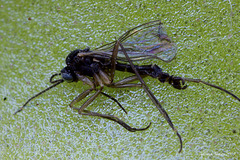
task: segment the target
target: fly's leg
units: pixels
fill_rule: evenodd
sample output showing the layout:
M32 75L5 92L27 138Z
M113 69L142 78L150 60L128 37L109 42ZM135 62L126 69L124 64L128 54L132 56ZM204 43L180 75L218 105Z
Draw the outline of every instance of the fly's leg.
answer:
M127 114L127 112L121 104L113 97L103 92L101 92L101 94L111 99L118 104L121 109Z
M112 88L123 88L136 87L142 87L142 85L140 84L134 84L130 83L130 84L116 85L110 86Z
M119 88L134 87L143 87L141 86L143 85L139 84L130 83L139 79L138 78L138 77L134 75L135 76L131 76L123 79L117 82L113 83L112 83L109 85L107 86L114 88Z
M137 76L133 75L135 76L131 76L118 81L119 82L112 83L111 86L121 85L125 84L138 80Z
M171 76L167 73L162 72L160 75L159 73L158 80L163 83L166 82L167 82L175 88L178 89L182 90L187 88L187 85L185 85L186 80L187 81L189 82L200 83L213 87L222 91L230 95L239 101L240 101L240 98L235 95L229 91L223 88L207 82L200 80L202 79L197 79L187 78L179 77L171 75Z
M123 121L117 117L112 115L102 114L97 112L93 112L85 109L101 92L102 88L100 88L100 89L96 91L96 93L92 96L79 108L73 107L72 105L76 103L71 103L71 108L78 110L78 113L82 115L95 116L100 117L111 120L119 124L129 131L132 132L145 130L149 128L151 124L151 122L147 127L143 128L134 128L130 126ZM85 94L82 94L79 96L74 100L74 102L77 102L84 98L85 97L81 96ZM85 93L90 93L87 89L88 92ZM79 98L81 99L76 99Z
M72 109L71 105L72 106L76 103L80 101L85 97L94 89L95 89L95 85L94 84L90 79L85 76L81 75L79 72L75 72L76 75L78 79L79 80L91 86L92 88L92 89L85 91L77 97L76 97L75 101L74 99L70 105L70 106ZM103 82L102 81L106 84L107 84L111 83L108 76L101 70L99 70L99 74L101 81L99 83ZM103 92L101 92L101 94L111 99L116 102L123 111L127 114L126 110L122 107L122 106L116 99L109 95ZM99 82L99 78L97 78L98 80Z
M79 80L91 86L91 89L89 89L83 92L70 103L70 107L74 109L78 109L76 108L74 108L73 105L80 101L84 98L92 91L95 89L95 86L93 82L85 76L81 75L77 72L75 72L76 75ZM125 113L127 113L125 109L122 106L116 99L109 95L103 92L101 92L101 94L111 99L116 102ZM51 82L52 77L50 80Z
M88 110L86 110L86 108L90 103L94 101L97 96L101 93L103 93L102 90L104 85L103 84L101 80L97 74L94 74L94 78L96 82L97 83L101 86L100 87L99 89L95 89L96 91L80 108L73 107L73 105L80 101L87 96L90 92L94 90L93 88L87 90L82 93L70 103L70 107L79 111L77 112L81 115L96 116L108 119L118 123L119 124L129 131L132 132L145 130L149 128L151 124L151 122L147 127L143 128L133 128L120 119L112 115L102 114L97 112L93 112Z
M123 121L117 117L112 115L101 114L99 113L86 110L85 109L83 113L80 113L83 115L96 116L111 120L119 124L126 129L131 132L140 131L142 131L147 129L151 126L151 122L147 127L143 128L134 128L130 126Z
M69 106L70 106L70 108L78 110L80 109L72 106L76 105L75 104L85 98L90 92L94 90L92 87L91 89L89 89L83 92L72 101Z
M109 77L105 72L100 69L98 73L100 80L99 78L100 82L101 82L108 86L111 86L113 84ZM121 109L123 109L124 112L127 113L126 111L121 105L118 101L109 95L106 94L102 92L100 93L103 94L103 95L108 97L109 98L113 100L119 105ZM137 84L136 85L132 84L132 85L136 86ZM127 87L129 87L128 85Z
M117 56L119 49L119 45L120 45L119 41L116 41L115 45L114 46L111 58L111 69L110 78L110 82L111 83L107 84L107 86L115 88L119 88L132 87L141 87L141 84L128 84L126 83L130 83L130 82L138 80L138 77L136 76L131 76L119 81L115 83L113 83L115 71L116 70Z
M223 88L207 82L203 81L200 79L196 79L186 78L182 78L183 80L191 82L200 83L213 87L222 91L230 95L239 101L240 101L240 98L235 95L229 91Z
M125 49L122 44L118 41L116 42L120 44L119 45L130 65L136 75L141 83L143 88L157 108L164 117L178 137L180 142L180 147L179 154L182 150L182 140L180 135L177 130L174 126L170 118L165 110L161 105L160 103L149 89L146 84L143 80L142 78L135 67L128 55Z
M118 52L119 44L120 43L116 43L113 49L112 55L111 58L111 69L110 78L111 84L113 82L114 78L114 76L116 68L116 60Z

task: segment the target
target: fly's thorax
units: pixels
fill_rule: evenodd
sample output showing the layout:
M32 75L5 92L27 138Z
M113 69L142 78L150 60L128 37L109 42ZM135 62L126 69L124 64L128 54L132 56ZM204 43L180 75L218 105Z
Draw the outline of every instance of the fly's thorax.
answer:
M75 50L70 52L68 56L66 58L66 64L72 63L73 62L75 57L79 55L77 54L83 53L84 56L85 54L84 53L90 52L90 48L89 47L83 50L79 49L77 49Z

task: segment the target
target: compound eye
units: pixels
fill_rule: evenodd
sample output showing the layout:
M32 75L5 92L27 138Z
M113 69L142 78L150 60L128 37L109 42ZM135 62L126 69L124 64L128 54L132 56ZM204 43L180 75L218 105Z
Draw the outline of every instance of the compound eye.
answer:
M64 81L69 82L73 82L73 77L71 73L65 68L63 68L61 72L62 77Z
M72 82L73 80L73 78L71 74L69 73L62 73L62 77L64 81L68 82Z

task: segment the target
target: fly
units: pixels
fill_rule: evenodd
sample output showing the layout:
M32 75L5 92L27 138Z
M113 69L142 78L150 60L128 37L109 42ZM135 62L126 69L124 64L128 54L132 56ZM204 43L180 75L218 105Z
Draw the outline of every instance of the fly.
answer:
M16 114L21 111L31 100L65 81L69 83L81 81L90 86L90 88L81 93L70 103L70 107L75 110L81 115L95 116L105 118L113 121L119 124L129 131L133 132L145 130L149 128L151 124L144 128L134 128L115 116L91 111L86 109L88 105L92 102L101 94L111 99L117 103L125 113L127 113L121 104L113 97L103 92L104 87L118 88L135 87L141 87L144 89L148 96L168 123L180 141L180 147L179 154L182 150L182 139L179 133L173 124L170 118L165 110L150 90L142 78L149 76L157 79L163 83L167 82L175 88L180 90L187 89L186 81L190 82L201 83L218 89L230 95L239 101L240 99L231 92L220 87L198 79L187 78L179 77L163 72L161 68L155 64L147 65L134 65L133 62L138 61L142 61L148 59L159 59L166 62L172 61L176 55L177 51L176 44L172 42L171 38L169 37L164 29L160 20L156 20L143 24L131 29L118 38L117 40L92 50L88 48L82 50L78 49L71 52L66 59L66 67L63 68L60 73L52 75L50 79L51 86L40 92L32 97L18 110L13 114ZM129 72L134 74L114 83L115 70ZM74 105L83 99L92 92L96 92L79 108ZM62 77L54 81L54 77L58 76L58 75ZM138 80L140 83L133 82Z

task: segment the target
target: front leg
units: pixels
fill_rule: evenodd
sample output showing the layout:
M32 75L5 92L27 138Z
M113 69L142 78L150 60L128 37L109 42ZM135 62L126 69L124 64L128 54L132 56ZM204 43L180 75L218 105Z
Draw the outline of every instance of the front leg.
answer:
M92 88L90 89L89 89L83 92L79 95L71 102L69 106L70 106L70 108L78 110L79 108L74 107L74 105L83 99L91 92L95 89Z
M112 115L103 114L96 112L94 112L86 110L86 107L92 102L93 102L100 93L108 97L108 95L103 93L102 90L104 86L103 83L100 78L97 74L94 74L94 79L96 83L96 84L100 85L100 89L92 88L87 90L82 93L77 97L70 103L70 107L79 111L77 112L82 115L95 116L96 116L111 120L118 123L119 124L129 131L132 132L145 130L149 128L151 124L151 122L147 127L143 128L134 128L130 127L130 126L120 119ZM96 92L79 108L73 107L73 105L80 101L88 95L92 90L96 90Z
M100 89L96 91L96 93L92 96L79 108L73 107L72 105L75 103L71 103L71 109L72 108L78 110L78 112L80 115L95 116L111 120L119 124L126 129L131 132L140 131L142 131L148 129L150 127L151 123L146 127L144 128L134 128L130 126L126 123L117 117L113 115L102 114L100 113L87 110L86 111L86 107L101 93L102 88L100 88ZM84 98L82 95L87 95L85 94L81 94L73 101L76 102L77 102ZM87 89L86 93L90 93Z

